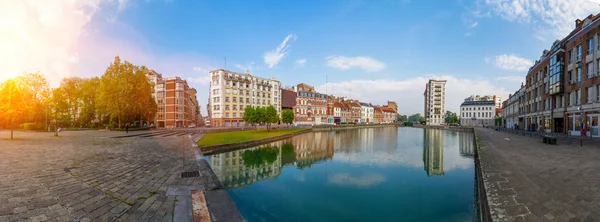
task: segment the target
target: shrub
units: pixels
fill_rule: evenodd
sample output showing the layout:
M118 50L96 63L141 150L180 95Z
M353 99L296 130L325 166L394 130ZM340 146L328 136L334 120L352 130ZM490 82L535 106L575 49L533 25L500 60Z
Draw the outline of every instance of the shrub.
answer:
M40 123L24 123L19 126L19 128L21 128L25 130L44 130L44 125Z

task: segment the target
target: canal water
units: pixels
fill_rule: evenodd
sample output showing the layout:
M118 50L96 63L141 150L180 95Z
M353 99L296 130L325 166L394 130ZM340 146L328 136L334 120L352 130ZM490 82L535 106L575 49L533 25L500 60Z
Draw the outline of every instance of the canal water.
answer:
M325 132L317 132L304 134L269 144L208 156L209 163L243 216L248 221L471 221L475 218L474 142L472 133L403 127L387 127Z

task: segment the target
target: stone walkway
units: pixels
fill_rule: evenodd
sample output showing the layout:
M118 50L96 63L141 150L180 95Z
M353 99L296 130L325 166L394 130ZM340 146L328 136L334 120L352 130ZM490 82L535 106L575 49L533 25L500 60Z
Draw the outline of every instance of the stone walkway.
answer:
M122 132L83 131L79 132L62 132L59 138L52 137L52 133L16 133L17 140L10 141L3 138L9 138L9 132L0 130L0 221L172 221L176 197L166 195L167 187L179 185L202 185L207 190L215 190L214 194L207 193L207 201L215 206L220 205L216 210L209 208L214 219L227 220L226 214L236 215L231 208L237 213L234 205L226 200L227 196L206 162L197 163L191 141L187 136L174 137L128 138L115 139L106 137L117 135ZM199 177L181 178L181 172L195 170L201 172Z
M588 140L581 148L578 141L572 144L560 143L556 145L550 145L542 143L542 139L496 131L492 129L477 128L476 131L484 143L483 151L480 151L480 159L490 207L494 221L600 221L600 156L600 143Z

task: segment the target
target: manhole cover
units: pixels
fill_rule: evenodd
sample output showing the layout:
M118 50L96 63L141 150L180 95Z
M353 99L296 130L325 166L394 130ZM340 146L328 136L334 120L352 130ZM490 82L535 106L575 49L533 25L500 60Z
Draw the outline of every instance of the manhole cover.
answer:
M181 177L182 178L188 178L197 177L199 176L199 172L197 171L189 171L187 172L182 172Z

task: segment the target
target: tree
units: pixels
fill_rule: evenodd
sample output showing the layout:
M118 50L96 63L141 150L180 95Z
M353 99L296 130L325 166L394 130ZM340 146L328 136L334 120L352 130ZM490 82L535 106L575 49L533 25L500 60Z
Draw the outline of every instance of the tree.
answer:
M98 122L97 109L97 102L96 98L98 94L98 89L97 87L100 83L100 79L97 77L92 77L94 78L84 79L84 80L80 90L79 97L81 101L81 108L79 116L78 121L81 125L85 125L91 127L91 122Z
M414 114L408 117L408 121L413 122L421 122L420 119L421 121L422 117L420 113L415 113L417 114Z
M152 98L151 92L152 88L145 74L148 69L143 66L136 66L126 61L122 62L117 55L114 60L109 66L101 78L97 100L97 104L100 112L108 115L111 121L116 121L118 128L121 128L122 123L132 121L142 117L144 114L149 115L155 112L155 108L156 104ZM145 112L150 109L154 112Z
M425 123L425 119L419 115L418 119L419 118L418 120L420 123L424 125Z
M254 118L255 112L255 108L249 105L244 109L243 119L245 123L253 125L255 124L254 119L255 121L255 116Z
M270 131L271 128L271 124L276 123L279 121L279 117L277 111L274 106L271 105L265 108L264 109L264 119L267 126L267 130Z
M294 119L294 114L293 110L286 109L282 111L282 121L283 123L292 124Z
M265 108L261 107L256 107L255 110L253 117L254 117L254 123L260 124L262 123L266 123L267 121L265 114Z
M458 123L459 121L459 119L456 113L450 111L446 111L445 116L445 122L448 123Z
M30 73L17 77L18 82L22 83L23 89L28 98L24 99L29 102L30 108L27 117L27 121L33 123L39 123L40 127L45 120L46 122L47 117L46 115L48 111L48 104L51 92L47 81L41 74L37 73Z
M408 119L407 115L405 115L397 114L397 121L401 122L405 122L409 120Z
M15 125L22 123L26 120L29 113L30 106L29 105L31 101L26 100L31 96L26 94L29 92L23 88L25 88L22 81L17 78L15 79L10 79L4 82L0 88L0 109L0 117L6 125L8 125L11 131L11 139L14 139L14 131Z

